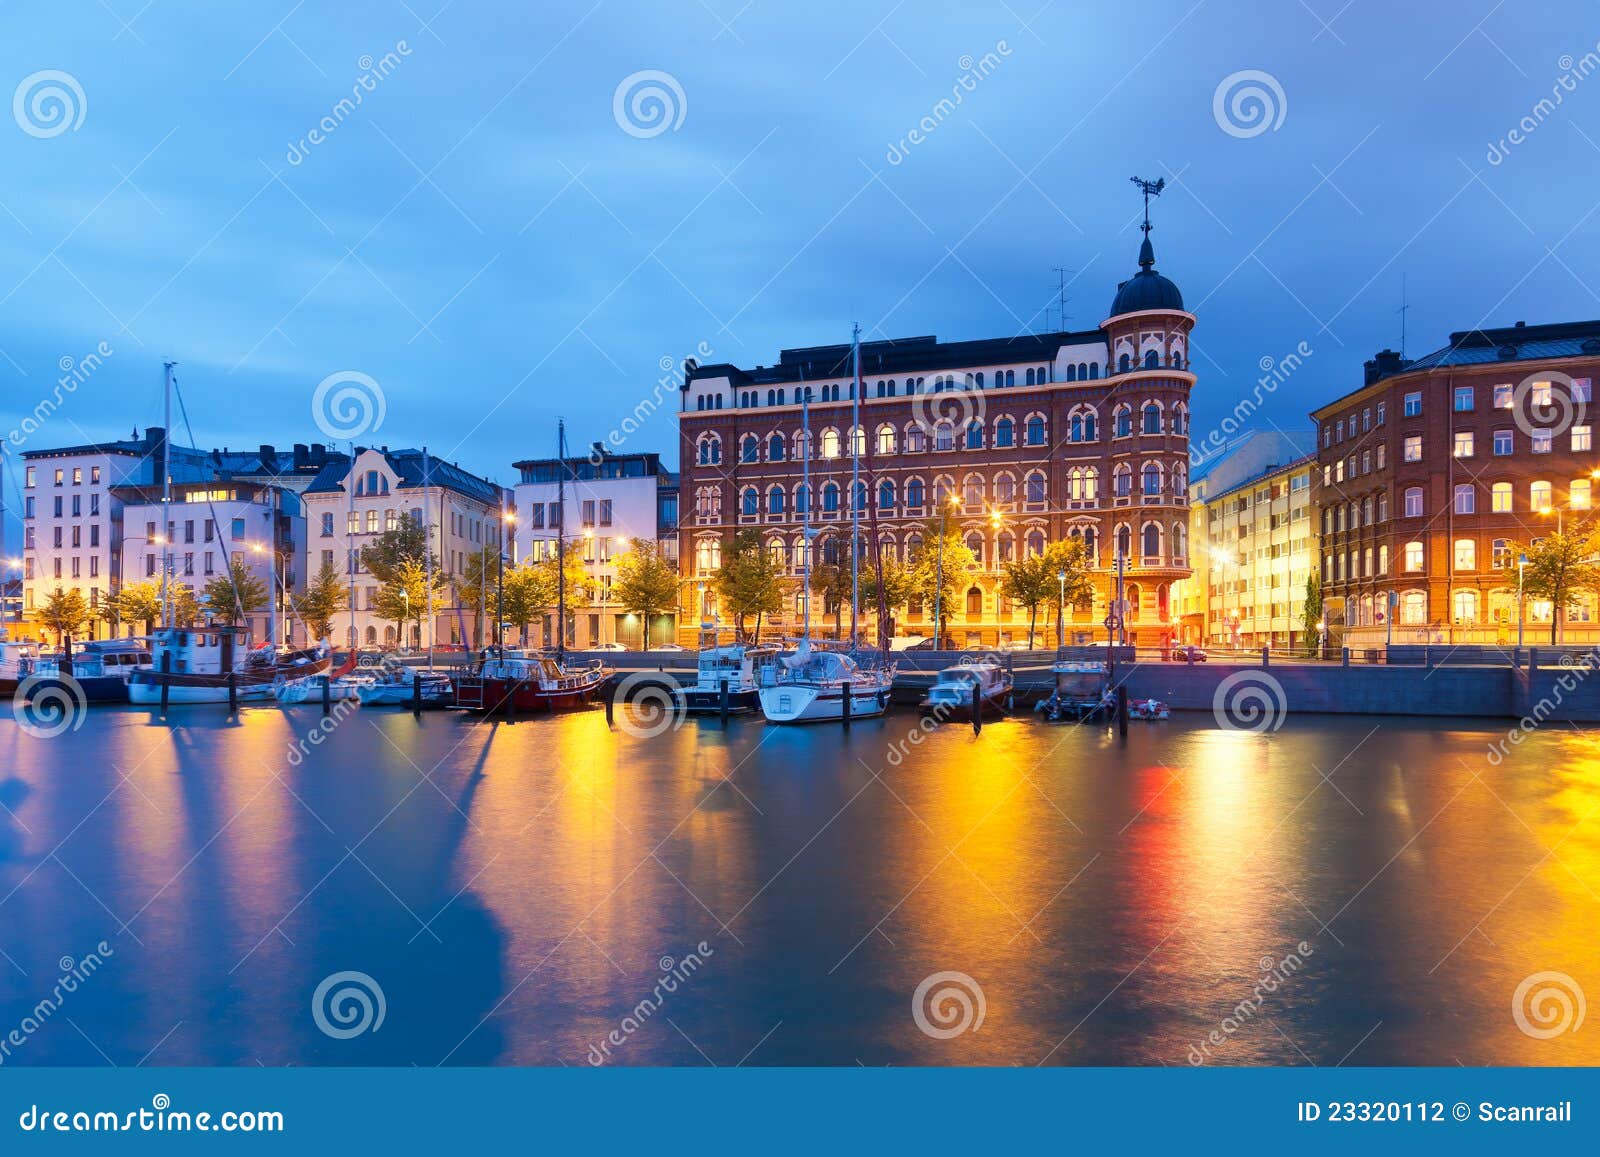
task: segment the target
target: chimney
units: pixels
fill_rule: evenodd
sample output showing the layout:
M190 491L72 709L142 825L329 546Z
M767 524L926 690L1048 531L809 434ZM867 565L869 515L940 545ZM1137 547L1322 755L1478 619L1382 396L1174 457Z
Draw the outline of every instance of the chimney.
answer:
M1397 352L1391 349L1385 349L1378 352L1374 358L1364 363L1364 385L1370 385L1382 379L1400 372L1405 364L1403 357Z
M259 455L262 466L269 470L274 469L276 465L276 451L274 446L270 444L261 444L259 448Z

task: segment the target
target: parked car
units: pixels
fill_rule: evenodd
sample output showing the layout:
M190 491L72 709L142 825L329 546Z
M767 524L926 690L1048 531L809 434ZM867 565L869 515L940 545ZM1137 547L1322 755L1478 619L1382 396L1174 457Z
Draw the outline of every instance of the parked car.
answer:
M1207 661L1207 652L1200 647L1193 645L1182 645L1171 648L1168 658L1174 662L1192 662L1199 663Z
M585 649L586 651L595 652L624 652L629 649L620 643L610 642L597 644Z
M933 642L932 637L910 636L897 636L890 640L890 653L897 653L916 650L932 650Z
M651 647L651 651L668 652L682 652L686 651L686 647L673 643L666 643Z

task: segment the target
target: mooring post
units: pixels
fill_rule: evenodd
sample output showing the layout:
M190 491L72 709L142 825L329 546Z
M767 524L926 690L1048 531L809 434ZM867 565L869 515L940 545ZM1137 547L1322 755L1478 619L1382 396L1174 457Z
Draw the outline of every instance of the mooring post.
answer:
M422 678L420 672L414 672L413 676L412 699L412 706L414 717L420 718L422 706Z
M719 712L722 725L726 726L730 710L730 691L728 678L724 677L719 680Z
M981 698L976 685L973 686L971 701L971 724L975 736L981 734L982 724L982 715Z
M1270 666L1270 648L1264 645L1261 649L1261 664L1264 670Z
M161 676L160 709L164 716L169 706L170 684L169 680L171 669L171 652L169 650L162 653L160 666Z
M237 673L231 670L228 674L227 686L228 690L228 702L230 714L237 714L238 706Z
M615 705L617 686L614 680L608 683L605 689L604 700L605 713L607 722L609 728L614 726Z
M1116 691L1116 706L1119 734L1123 736L1127 735L1129 712L1129 699L1126 685L1119 685Z
M62 671L66 676L70 677L74 674L73 645L72 637L69 633L63 639L64 649Z
M842 685L841 711L842 711L841 720L843 725L848 729L851 721L853 684L847 682Z

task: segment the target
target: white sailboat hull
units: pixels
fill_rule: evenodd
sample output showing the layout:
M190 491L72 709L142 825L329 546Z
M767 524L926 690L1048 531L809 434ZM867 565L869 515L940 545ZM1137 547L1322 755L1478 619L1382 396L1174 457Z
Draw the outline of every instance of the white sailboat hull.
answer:
M859 682L848 685L782 683L760 689L760 700L763 713L768 722L785 723L837 721L843 719L845 695L849 693L851 719L880 716L886 711L889 700L889 686L885 683Z
M174 684L168 687L168 703L173 704L225 704L229 702L229 692L226 686L202 686ZM160 705L162 688L156 683L130 682L128 690L130 702L136 705ZM241 703L272 702L276 698L272 683L237 686L237 700Z

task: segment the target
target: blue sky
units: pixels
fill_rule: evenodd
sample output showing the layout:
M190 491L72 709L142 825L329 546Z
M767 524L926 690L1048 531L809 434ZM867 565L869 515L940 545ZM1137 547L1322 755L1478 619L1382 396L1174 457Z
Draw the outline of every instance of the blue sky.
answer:
M1170 183L1155 209L1157 261L1196 312L1196 429L1212 424L1254 385L1260 363L1307 344L1314 356L1268 401L1260 422L1303 428L1307 408L1358 383L1361 360L1399 340L1402 273L1407 277L1413 357L1469 325L1595 318L1600 75L1573 81L1556 109L1532 112L1600 41L1595 3L1501 4L1380 4L1373 1L1106 3L707 0L520 5L416 0L357 3L8 2L0 51L0 98L45 69L70 75L73 129L23 107L0 117L0 428L11 431L54 387L59 364L106 343L114 352L22 448L114 436L159 420L160 361L175 357L202 445L319 441L311 394L328 374L356 370L380 384L386 417L370 441L428 446L504 483L516 458L552 453L557 414L578 445L612 430L661 375L660 362L705 347L715 360L770 364L781 347L844 341L857 320L871 339L925 333L966 340L1055 326L1055 266L1072 269L1068 327L1094 327L1137 256L1135 173ZM619 83L649 69L676 82L674 128L626 131L613 112ZM1271 129L1221 125L1212 99L1226 76L1264 71L1281 91ZM662 415L629 443L675 457L675 428ZM388 52L394 61L346 115L333 110ZM1488 151L1526 116L1539 122L1495 164ZM893 164L887 154L926 116L937 125ZM337 126L291 162L290 150L328 115ZM986 72L943 114L935 106L976 68Z

